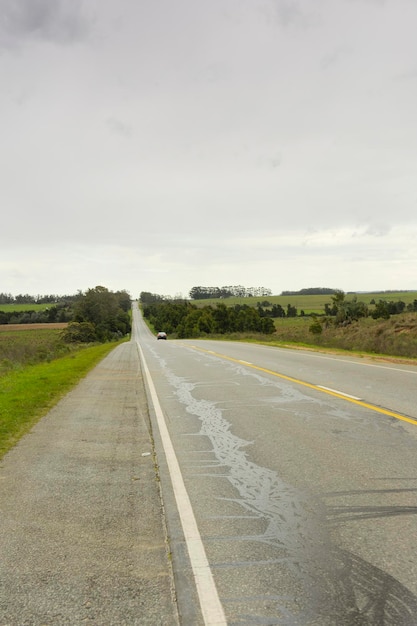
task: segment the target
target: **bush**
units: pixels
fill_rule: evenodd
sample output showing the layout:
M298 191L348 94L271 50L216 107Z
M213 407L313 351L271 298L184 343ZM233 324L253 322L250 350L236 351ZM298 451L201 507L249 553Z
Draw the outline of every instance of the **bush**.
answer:
M320 335L323 331L322 325L321 324L319 320L315 319L311 324L309 328L309 332L315 335Z
M96 331L93 325L89 322L70 322L65 330L61 334L63 340L68 343L86 343L95 342L97 338L96 335Z

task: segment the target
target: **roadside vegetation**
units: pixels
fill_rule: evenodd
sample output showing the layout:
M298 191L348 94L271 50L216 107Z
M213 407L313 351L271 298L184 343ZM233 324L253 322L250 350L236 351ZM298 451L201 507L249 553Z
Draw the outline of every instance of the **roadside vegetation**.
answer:
M115 347L116 343L105 343L71 351L67 356L51 359L51 351L45 362L39 362L39 354L28 358L27 352L20 349L14 353L14 358L10 353L7 362L7 366L0 374L0 459L26 433L30 430L35 423L43 416L102 359ZM36 353L36 344L38 343L41 352L45 350L45 337L40 337L39 344L36 337L32 336L29 342L32 346L30 351ZM43 331L34 330L26 332L39 336ZM52 346L48 341L48 351ZM0 338L4 335L9 333L1 333ZM2 348L0 343L0 353Z
M102 286L98 286L79 295L74 304L73 319L63 333L63 340L69 343L100 341L114 341L127 335L131 329L131 319L130 315L131 301L129 294L125 291L113 292Z
M163 330L173 337L201 337L266 342L270 345L294 345L324 349L335 349L413 359L417 359L417 292L379 292L363 294L346 294L340 290L330 290L312 289L298 293L290 292L286 295L268 297L259 299L248 296L213 299L209 297L194 301L168 300L156 294L146 294L145 301L140 298L145 318L153 331ZM239 314L250 319L249 308L257 313L257 325L243 327L231 323ZM266 332L262 327L262 319L273 322L273 327L268 325ZM152 296L152 303L147 300Z
M383 357L396 358L417 359L417 313L405 313L386 320L382 319L376 320L370 317L360 319L345 326L337 326L331 325L323 327L319 333L311 331L318 322L314 322L308 317L275 320L275 333L260 340L271 345L281 346L285 345L328 350L340 350Z
M61 303L66 316L70 318L62 330L56 329L56 315L50 313L59 307L50 302L7 302L0 305L0 309L10 309L0 313L0 457L8 450L66 393L76 384L119 343L128 337L131 329L130 296L125 292L112 292L100 286L79 294L68 302Z
M0 376L14 370L20 370L29 365L33 365L45 361L49 362L55 359L69 354L78 348L67 344L62 340L62 334L61 330L51 329L46 326L41 329L31 330L25 328L24 330L3 330L0 333Z
M144 317L156 331L162 331L172 334L179 338L186 338L217 334L223 335L227 333L241 332L256 332L268 335L274 332L274 323L271 317L261 316L258 310L247 305L236 305L228 307L220 302L214 307L210 305L202 307L198 307L190 302L160 302L158 303L144 305L143 310Z
M9 294L0 293L0 325L25 324L37 324L68 323L68 331L64 337L67 342L111 341L119 338L130 332L130 311L131 301L130 296L125 290L113 292L102 286L98 286L72 296L40 296L20 295L15 298Z

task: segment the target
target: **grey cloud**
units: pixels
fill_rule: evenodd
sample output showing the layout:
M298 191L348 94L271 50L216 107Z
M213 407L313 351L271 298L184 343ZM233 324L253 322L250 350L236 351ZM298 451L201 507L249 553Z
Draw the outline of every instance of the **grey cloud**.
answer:
M297 24L304 26L310 25L312 20L312 14L310 13L306 14L300 7L300 3L293 0L274 0L275 9L279 22L285 27ZM303 9L306 7L303 4Z
M364 234L367 235L375 237L382 237L388 235L391 230L391 228L388 224L382 223L374 223L369 225Z
M320 63L321 66L324 70L338 63L343 60L347 56L352 53L352 47L345 45L343 45L324 55Z
M402 82L415 81L417 78L417 66L414 64L412 68L403 72L399 73L394 76L394 81L398 82Z
M0 249L0 280L10 293L68 293L100 283L112 288L105 276L126 280L133 294L145 290L159 293L186 292L195 284L259 284L278 291L314 285L319 274L327 284L350 290L416 287L416 217L415 160L417 136L415 121L417 40L413 29L417 16L417 0L386 0L384 7L375 0L212 0L204 3L193 0L136 2L132 0L0 0L0 72L4 92L0 102L0 182L5 236ZM10 258L25 277L12 276ZM46 261L33 275L34 259ZM350 258L364 259L352 268Z
M352 3L361 4L361 3L378 5L379 6L383 6L386 4L386 0L347 0L347 2Z
M112 117L106 120L106 124L110 131L118 135L126 138L130 138L133 134L133 130L131 126L125 123L118 119Z
M281 166L282 162L282 156L280 153L276 153L266 156L264 155L259 157L257 160L259 167L271 169L275 169Z
M85 16L82 3L77 0L3 0L2 5L2 18L0 24L0 45L7 47L22 43L28 39L37 39L65 43L76 41L84 38L89 29L90 19Z

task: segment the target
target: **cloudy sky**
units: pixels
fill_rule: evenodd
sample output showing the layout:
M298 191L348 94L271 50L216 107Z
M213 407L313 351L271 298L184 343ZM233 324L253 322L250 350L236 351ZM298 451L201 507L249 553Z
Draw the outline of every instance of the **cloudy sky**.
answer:
M141 291L187 296L192 286L267 286L274 294L318 285L350 291L417 288L417 0L55 0L0 0L0 194L1 204L0 293L71 294L100 284L113 290L126 289L136 298Z

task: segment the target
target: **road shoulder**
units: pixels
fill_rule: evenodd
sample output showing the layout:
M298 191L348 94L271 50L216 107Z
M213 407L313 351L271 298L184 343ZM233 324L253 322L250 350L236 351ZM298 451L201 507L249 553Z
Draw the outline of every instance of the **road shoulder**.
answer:
M130 342L119 346L109 355L2 459L0 467L0 508L2 512L0 524L0 623L9 625L28 624L92 624L96 625L127 624L171 625L178 623L161 501L155 466L146 400L136 345Z

